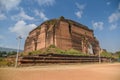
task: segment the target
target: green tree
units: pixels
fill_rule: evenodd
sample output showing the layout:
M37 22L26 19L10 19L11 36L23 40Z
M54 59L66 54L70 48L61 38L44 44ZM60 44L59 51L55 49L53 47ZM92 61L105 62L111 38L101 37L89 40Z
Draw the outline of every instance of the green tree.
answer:
M0 50L0 57L2 57L2 52Z
M6 57L7 56L7 52L5 51L0 51L0 57Z
M120 60L120 51L118 51L114 54L117 55Z
M103 57L112 57L112 54L108 52L102 52L101 55Z
M18 53L16 51L12 51L7 53L9 57L11 55L16 55Z

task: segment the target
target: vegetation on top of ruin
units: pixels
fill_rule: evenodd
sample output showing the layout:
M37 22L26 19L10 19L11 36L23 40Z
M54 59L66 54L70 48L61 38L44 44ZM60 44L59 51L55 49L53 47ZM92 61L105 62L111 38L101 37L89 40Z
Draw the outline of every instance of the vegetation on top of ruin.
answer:
M28 53L28 55L32 55L43 54L47 54L51 53L56 54L61 54L70 55L83 56L95 56L93 55L84 53L74 49L64 50L60 49L53 45L50 45L49 47L43 50L39 50L33 51ZM115 58L116 59L120 58L120 54L119 56L106 51L104 51L99 55L102 57Z
M56 54L70 55L81 56L94 56L92 55L83 53L77 50L73 49L66 50L62 50L58 48L54 45L50 45L49 47L43 50L39 50L33 51L28 53L28 55L33 55L46 54L51 54L49 53ZM116 53L112 53L105 51L104 51L100 54L102 58L103 57L112 58L119 60L120 62L120 51L114 52ZM14 66L15 61L14 63L15 60L9 60L8 61L9 57L8 55L8 59L5 57L0 57L0 67L4 67L7 66L5 67L10 66ZM19 54L21 54L21 56L24 56L25 53L24 52ZM10 52L15 55L13 55L13 56L17 55L13 53L15 52Z
M62 20L65 20L64 16L62 16L58 19Z
M51 19L53 20L49 20L45 22L47 25L53 25L57 22L56 19Z
M49 47L43 50L39 50L33 51L28 53L28 55L32 55L43 54L47 54L51 53L56 54L60 54L71 55L84 56L90 56L90 54L86 54L74 49L64 50L60 49L53 45L50 45ZM23 52L23 54L24 54L24 53Z
M32 55L43 54L47 54L51 53L56 54L61 54L72 55L85 56L91 56L89 54L85 54L79 51L74 49L64 50L60 49L53 45L50 45L49 47L43 50L39 50L33 51L28 53L28 55Z

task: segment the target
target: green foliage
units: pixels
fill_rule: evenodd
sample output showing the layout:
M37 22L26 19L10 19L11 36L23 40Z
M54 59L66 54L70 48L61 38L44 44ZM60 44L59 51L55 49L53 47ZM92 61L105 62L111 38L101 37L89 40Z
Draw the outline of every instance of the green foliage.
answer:
M108 52L102 52L101 55L103 57L112 57L112 54Z
M37 51L33 51L33 54L40 54L42 52L39 50L35 50Z
M34 50L36 51L29 52L28 55L33 55L40 54L42 52L39 50Z
M4 57L7 56L7 52L5 51L0 51L0 57Z
M86 54L77 50L73 49L69 49L71 50L67 50L66 49L65 54L71 55L84 56L91 56L88 54Z
M16 51L12 51L7 53L9 57L11 55L16 55L18 53Z
M88 56L88 55L83 53L79 51L74 49L64 50L60 49L56 47L54 48L48 48L47 53L55 53L59 54L72 55L77 55L80 56L78 55L83 56Z
M65 54L65 51L61 49L57 48L56 47L55 52L61 54Z
M64 16L62 16L61 15L60 20L64 20Z
M116 51L118 52L113 53L113 57L116 59L120 60L120 51Z
M13 51L9 52L4 51L0 51L0 57L4 57L14 55L16 55L17 52Z
M13 66L15 64L11 62L6 60L5 58L0 58L0 67L9 66Z
M50 45L49 48L56 48L56 46L54 45Z
M119 51L115 53L120 59L120 51Z
M56 22L56 20L49 20L51 21L47 21L45 22L49 25L54 25Z
M33 55L33 53L31 52L29 52L28 55Z
M67 50L66 53L71 54L79 54L80 52L74 49L69 49L71 50Z
M29 52L28 55L43 54L47 54L52 53L59 54L72 55L85 56L91 56L88 54L86 54L74 49L64 50L61 49L56 47L55 45L50 45L49 47L43 50L40 50Z

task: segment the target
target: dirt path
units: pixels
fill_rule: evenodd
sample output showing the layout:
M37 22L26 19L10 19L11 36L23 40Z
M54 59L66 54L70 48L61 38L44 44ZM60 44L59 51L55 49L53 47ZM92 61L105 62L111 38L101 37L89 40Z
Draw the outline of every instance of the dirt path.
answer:
M114 63L112 64L89 64L85 65L81 64L63 65L57 65L41 66L28 67L16 68L0 68L0 80L120 80L120 63Z

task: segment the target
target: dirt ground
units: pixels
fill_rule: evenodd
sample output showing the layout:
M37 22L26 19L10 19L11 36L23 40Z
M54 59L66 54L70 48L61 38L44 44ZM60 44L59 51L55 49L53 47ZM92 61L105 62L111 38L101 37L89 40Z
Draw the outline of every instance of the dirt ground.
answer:
M74 64L62 65L58 64L56 65L52 65L36 66L28 67L12 68L0 68L0 80L120 80L120 63L112 63L110 64Z

